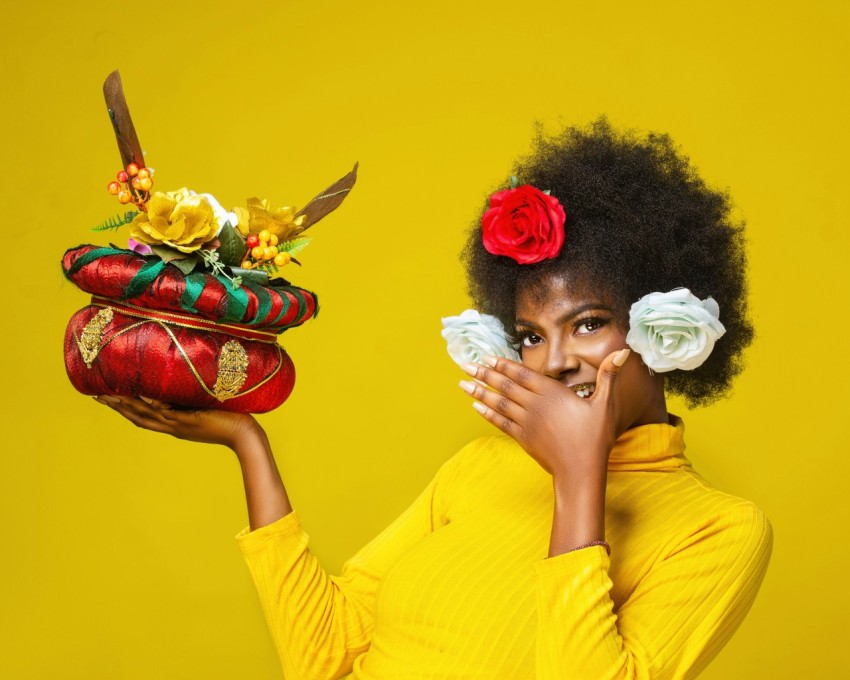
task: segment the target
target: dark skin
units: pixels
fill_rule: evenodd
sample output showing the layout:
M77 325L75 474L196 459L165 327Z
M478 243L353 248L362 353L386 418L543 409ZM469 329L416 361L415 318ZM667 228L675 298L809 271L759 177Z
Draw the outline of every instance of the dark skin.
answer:
M461 386L472 396L481 415L514 439L553 477L555 506L549 556L562 554L592 541L604 540L604 516L608 458L616 439L629 428L648 423L668 422L662 377L651 375L642 363L626 349L624 325L603 295L571 287L562 278L547 279L544 294L538 300L520 293L517 302L518 333L522 339L522 364L500 358L485 366L468 365L463 368L478 382L462 381ZM236 453L242 471L251 530L266 526L293 511L264 430L252 416L221 411L176 411L164 403L142 398L103 396L95 398L142 428L192 441L225 445ZM575 392L589 391L592 384L596 390L584 399Z
M624 324L604 294L590 292L587 287L570 285L562 278L552 276L544 282L545 293L537 298L520 293L516 304L517 334L521 338L522 364L501 358L490 361L490 367L467 365L463 369L490 389L466 380L460 386L476 400L476 409L483 417L510 436L553 477L555 505L549 557L561 554L591 542L604 540L605 498L608 459L616 439L626 430L643 424L668 422L662 377L650 374L637 356L631 356L626 346ZM577 394L595 389L586 399Z

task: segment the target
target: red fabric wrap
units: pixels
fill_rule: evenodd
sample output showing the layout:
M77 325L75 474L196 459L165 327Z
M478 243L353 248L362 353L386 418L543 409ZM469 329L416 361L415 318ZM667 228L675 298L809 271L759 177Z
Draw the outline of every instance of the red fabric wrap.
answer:
M221 322L226 310L227 287L216 277L204 273L202 292L193 304L196 314L183 308L186 279L177 268L166 265L146 289L132 298L122 299L129 283L148 260L129 251L101 256L71 274L67 274L77 259L97 246L83 246L67 251L62 262L66 274L79 288L94 295L93 303L72 316L63 341L66 367L71 384L81 393L150 397L179 407L206 408L258 414L278 407L291 394L295 379L294 363L276 341L276 333L303 323L314 315L318 306L314 293L295 287L263 287L272 304L261 318L256 318L263 301L246 285L239 293L247 296L247 305L238 321Z
M91 294L122 301L144 308L191 314L181 305L186 286L185 276L175 267L167 265L151 284L140 294L130 298L123 298L126 288L147 260L143 257L131 251L124 251L120 254L104 256L84 266L74 273L68 274L75 261L82 255L99 247L91 245L84 245L68 250L64 255L62 265L70 280L82 290ZM263 286L271 299L271 310L260 319L256 318L259 306L259 301L255 292L248 287L244 288L248 298L248 304L244 314L236 323L250 324L254 327L279 332L304 323L316 314L317 302L315 294L305 289L292 286ZM219 279L211 274L204 274L204 290L194 303L195 313L200 317L216 321L221 319L225 311L224 305L227 291ZM303 299L303 312L299 313L301 307L296 292ZM280 318L276 318L285 306L288 311Z
M67 327L64 346L66 368L70 381L79 392L89 395L101 394L150 397L173 405L194 408L215 408L221 410L250 413L268 412L282 404L292 391L295 379L294 365L288 355L276 342L251 340L231 334L181 326L178 319L145 318L142 314L129 316L118 308L93 303L76 313ZM245 379L236 396L222 400L214 395L220 368L220 359L224 344L237 341L247 356ZM106 309L112 309L112 318L104 327L99 341L94 346L99 348L90 366L86 365L80 346L84 330L98 313Z

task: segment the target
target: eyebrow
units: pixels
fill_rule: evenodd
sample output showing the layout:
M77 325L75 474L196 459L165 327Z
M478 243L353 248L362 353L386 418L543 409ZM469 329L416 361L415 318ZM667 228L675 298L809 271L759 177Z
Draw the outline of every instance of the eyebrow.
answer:
M583 313L590 310L603 310L609 312L614 312L611 307L598 303L585 303L566 312L556 320L556 324L560 325L568 323L573 319ZM537 324L520 318L515 318L515 326L522 326L536 330L541 329Z

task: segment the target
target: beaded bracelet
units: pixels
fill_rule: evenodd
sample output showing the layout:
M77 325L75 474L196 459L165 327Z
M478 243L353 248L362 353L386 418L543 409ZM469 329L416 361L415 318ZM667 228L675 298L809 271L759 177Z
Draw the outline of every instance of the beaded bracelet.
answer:
M566 552L572 552L580 550L586 548L594 546L601 546L605 548L608 555L610 556L611 552L610 546L607 542L599 540L595 540L579 546Z

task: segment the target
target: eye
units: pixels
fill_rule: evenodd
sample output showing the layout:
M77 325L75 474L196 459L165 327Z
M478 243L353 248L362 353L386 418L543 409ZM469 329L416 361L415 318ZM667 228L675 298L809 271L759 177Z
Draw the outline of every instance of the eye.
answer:
M586 318L580 321L576 325L576 333L580 335L593 333L605 325L606 320L595 317L590 318Z
M517 335L519 340L519 344L523 347L533 347L543 342L543 338L535 333L528 331L517 331Z

